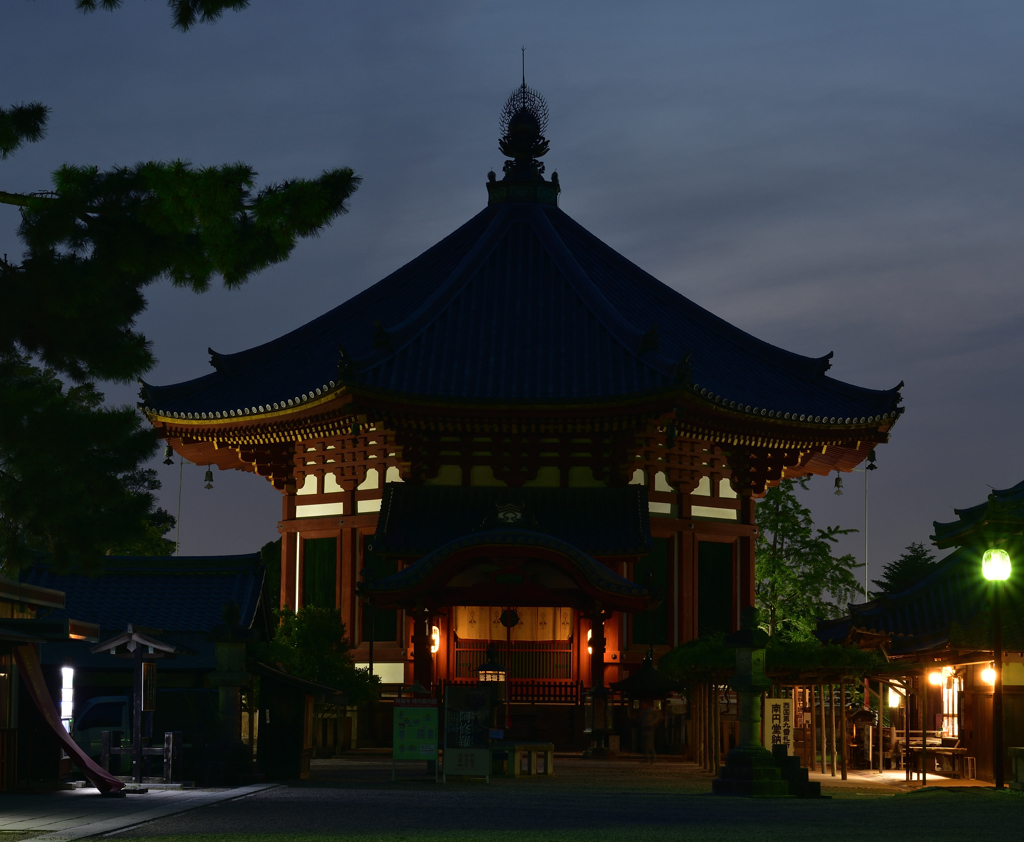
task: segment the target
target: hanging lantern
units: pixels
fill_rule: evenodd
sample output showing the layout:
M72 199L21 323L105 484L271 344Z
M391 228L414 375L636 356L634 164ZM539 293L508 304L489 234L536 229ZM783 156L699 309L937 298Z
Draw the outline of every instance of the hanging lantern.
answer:
M213 474L212 469L208 467L205 473L204 479L205 485L205 489L212 490L213 486Z
M842 496L843 492L843 484L841 476L837 475L836 479L834 484L835 490L834 492L836 496Z
M167 443L164 450L164 465L173 465L174 461L173 456L173 450L171 446Z
M865 468L865 470L870 471L876 470L877 466L875 463L875 451L871 450L868 455L868 463Z

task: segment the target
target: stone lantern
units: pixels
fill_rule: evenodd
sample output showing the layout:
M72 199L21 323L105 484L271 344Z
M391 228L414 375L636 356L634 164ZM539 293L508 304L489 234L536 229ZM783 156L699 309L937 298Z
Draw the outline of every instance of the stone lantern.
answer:
M738 693L740 734L738 743L726 756L724 765L719 768L717 778L712 781L712 792L718 795L783 797L789 795L789 788L771 754L760 742L760 697L771 685L765 674L765 649L769 636L758 627L758 613L755 607L744 609L740 630L726 638L726 644L735 649L736 667L730 686Z

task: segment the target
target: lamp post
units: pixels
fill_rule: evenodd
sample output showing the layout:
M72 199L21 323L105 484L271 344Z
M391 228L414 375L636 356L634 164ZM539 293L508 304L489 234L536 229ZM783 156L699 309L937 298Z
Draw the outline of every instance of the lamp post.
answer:
M1003 549L993 548L986 551L983 556L982 567L984 577L992 583L994 668L995 672L993 692L993 751L994 785L997 790L1004 789L1003 748L1002 684L1002 631L1000 597L1001 583L1009 578L1011 570L1011 562L1009 554Z

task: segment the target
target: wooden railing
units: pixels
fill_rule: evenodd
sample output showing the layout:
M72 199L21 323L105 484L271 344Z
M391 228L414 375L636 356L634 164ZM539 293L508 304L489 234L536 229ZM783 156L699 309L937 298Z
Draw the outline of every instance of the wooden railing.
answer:
M508 690L512 704L532 703L539 704L581 704L581 683L572 681L520 679L511 679ZM440 698L444 699L443 684L447 684L464 686L477 684L477 679L457 679L441 683Z
M510 679L544 679L566 682L572 680L572 640L552 640L548 641L512 641ZM493 642L485 640L466 640L456 639L455 644L455 679L476 679L479 666L487 661L486 649ZM509 659L508 644L503 641L494 641L498 644L497 662L507 668Z

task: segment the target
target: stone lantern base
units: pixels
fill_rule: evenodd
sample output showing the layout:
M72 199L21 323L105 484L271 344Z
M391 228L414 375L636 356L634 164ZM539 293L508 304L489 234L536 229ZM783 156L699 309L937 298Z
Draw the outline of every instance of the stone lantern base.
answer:
M738 745L727 753L725 760L725 764L719 768L718 777L712 781L712 792L717 795L756 797L790 797L789 787L771 753L761 745Z

